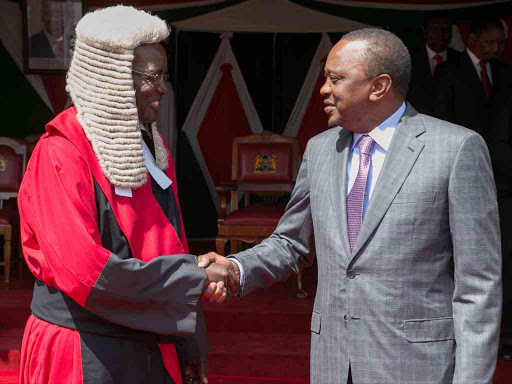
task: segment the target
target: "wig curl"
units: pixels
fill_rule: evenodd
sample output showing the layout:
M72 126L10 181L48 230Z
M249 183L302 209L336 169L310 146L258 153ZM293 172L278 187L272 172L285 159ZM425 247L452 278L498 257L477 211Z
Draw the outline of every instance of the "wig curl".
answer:
M132 7L122 6L114 6L86 14L76 26L76 37L73 55L66 79L66 88L77 110L77 117L92 147L105 176L114 187L137 188L145 184L147 180L147 173L141 142L142 138L136 103L132 71L135 49L141 45L163 42L168 36L170 31L166 23L158 17ZM164 171L168 165L167 151L157 131L156 122L151 127L155 145L156 165Z

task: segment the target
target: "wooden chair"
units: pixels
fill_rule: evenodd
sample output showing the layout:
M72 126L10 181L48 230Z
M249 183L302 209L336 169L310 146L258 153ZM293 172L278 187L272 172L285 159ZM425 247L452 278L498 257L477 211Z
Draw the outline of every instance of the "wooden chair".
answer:
M281 197L291 194L301 162L298 139L292 137L282 136L265 131L261 134L256 134L235 138L233 142L232 163L232 183L215 187L220 198L220 210L218 222L218 235L216 239L216 252L221 255L226 255L226 245L229 240L231 247L231 254L240 251L240 242L247 244L257 244L272 234L285 210L285 204L278 201ZM302 298L307 296L302 287L302 270L297 277L298 292L297 297ZM250 196L255 194L264 201L255 203ZM239 203L242 193L245 201L242 208ZM230 212L228 215L228 203L230 203Z
M20 184L25 170L27 149L25 145L15 140L3 137L0 137L0 208L4 208L3 207L4 201L17 197ZM10 215L3 209L0 212L0 233L3 237L4 244L3 248L4 260L0 262L0 266L4 266L4 282L8 287L10 282L10 272L12 263L18 261L19 263L19 273L22 274L23 263L20 248L18 258L12 261L12 253L13 229L16 219L11 216L17 216L17 210L15 215Z

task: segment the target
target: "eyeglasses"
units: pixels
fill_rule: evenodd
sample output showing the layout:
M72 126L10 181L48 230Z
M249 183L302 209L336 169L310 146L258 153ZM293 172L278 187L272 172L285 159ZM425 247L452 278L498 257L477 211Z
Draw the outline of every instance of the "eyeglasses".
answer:
M153 73L153 74L132 70L133 73L139 76L154 87L158 87L163 81L167 82L169 78L169 73Z

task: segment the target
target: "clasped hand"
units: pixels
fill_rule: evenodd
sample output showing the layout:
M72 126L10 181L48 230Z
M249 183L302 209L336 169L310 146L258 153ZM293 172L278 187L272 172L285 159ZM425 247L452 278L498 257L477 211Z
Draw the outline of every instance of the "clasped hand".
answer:
M237 295L240 289L240 272L236 263L223 256L213 252L198 256L198 266L206 269L207 278L205 282L203 293L201 299L220 304L227 300L226 299Z

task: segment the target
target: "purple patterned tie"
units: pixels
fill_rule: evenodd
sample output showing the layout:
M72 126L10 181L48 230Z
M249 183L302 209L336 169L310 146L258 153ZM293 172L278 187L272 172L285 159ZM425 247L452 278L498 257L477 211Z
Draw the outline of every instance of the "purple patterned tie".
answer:
M347 213L350 248L353 248L360 230L362 222L363 206L364 198L371 159L370 153L374 143L374 141L370 136L364 135L359 140L357 144L360 152L358 173L352 188L347 197Z

